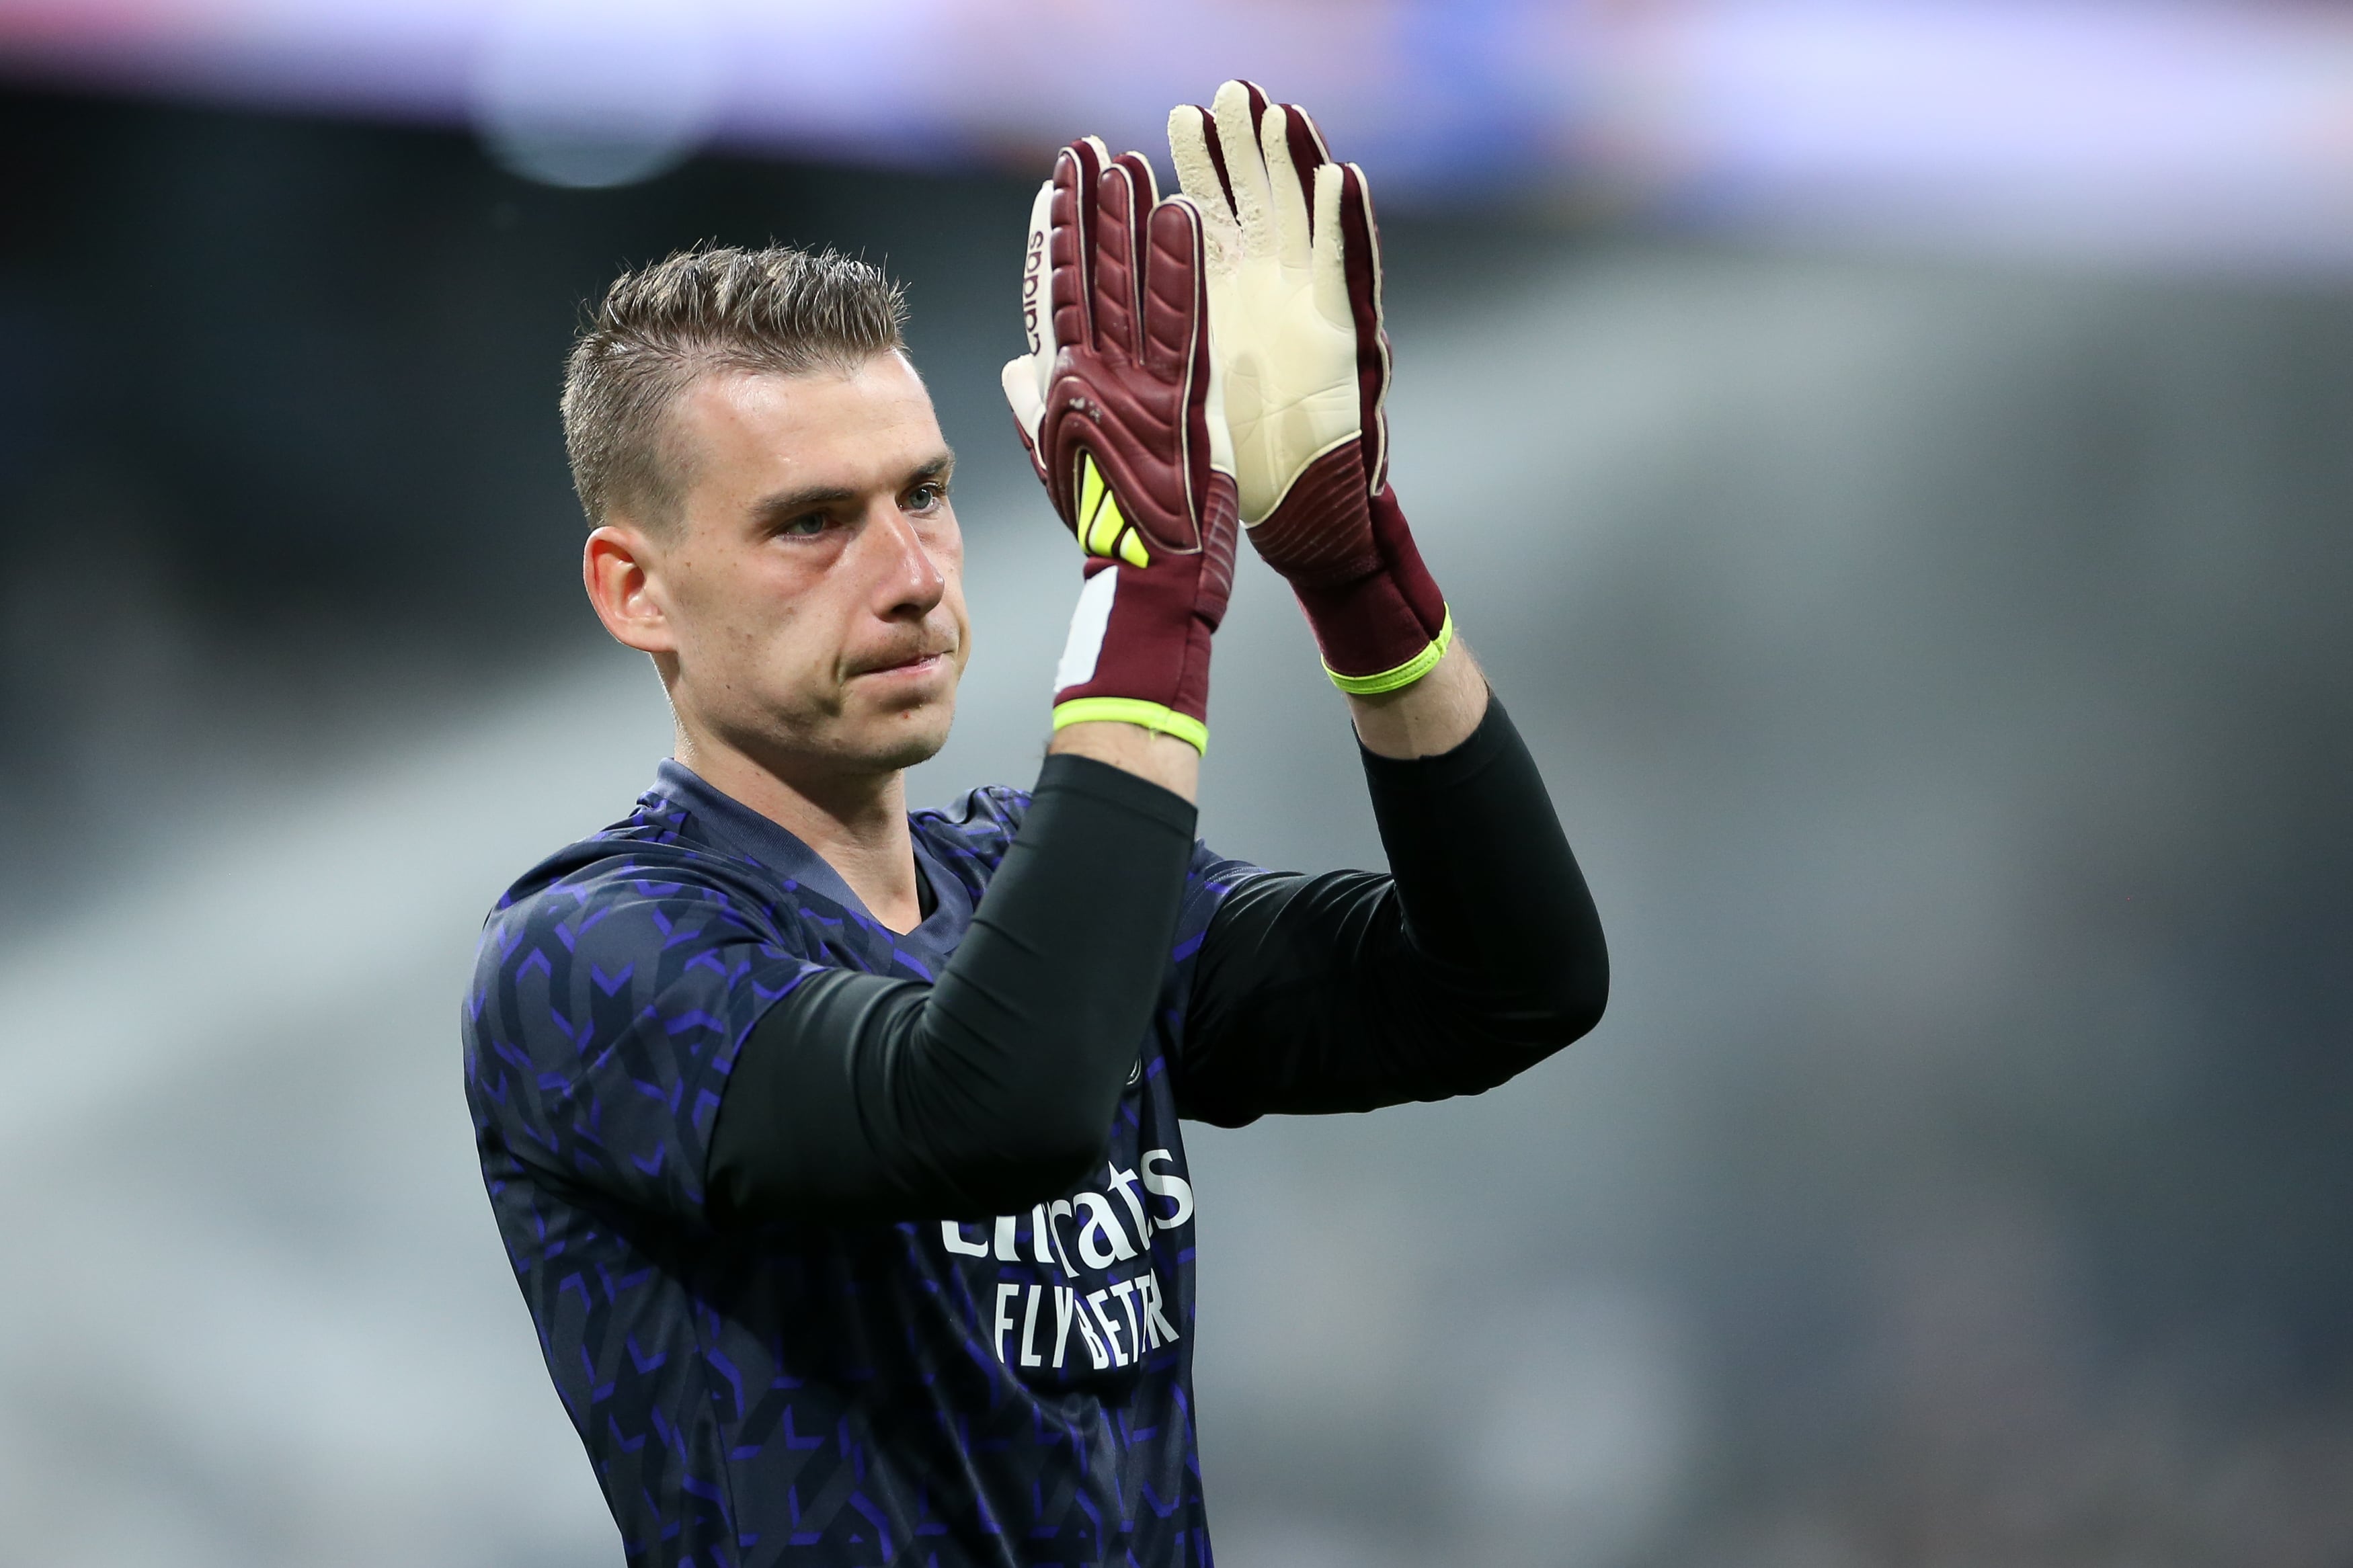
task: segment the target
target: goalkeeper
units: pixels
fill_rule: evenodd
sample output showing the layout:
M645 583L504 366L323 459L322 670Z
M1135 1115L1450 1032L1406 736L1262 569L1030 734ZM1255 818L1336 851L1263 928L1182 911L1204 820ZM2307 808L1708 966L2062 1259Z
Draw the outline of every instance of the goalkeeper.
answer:
M687 252L616 282L571 355L563 405L575 481L589 518L586 589L611 635L651 657L674 707L677 750L629 816L528 871L490 916L464 1016L469 1100L492 1205L553 1376L636 1563L1208 1563L1190 1391L1197 1209L1179 1122L1346 1111L1486 1090L1594 1026L1608 968L1595 910L1530 757L1459 637L1388 483L1378 245L1363 173L1332 160L1307 116L1233 82L1170 122L1183 195L1159 197L1147 163L1084 140L1063 151L1035 209L1022 300L1030 348L1004 375L1021 435L1083 561L1046 757L1031 791L983 787L946 812L906 810L902 772L943 744L969 643L946 446L901 343L898 294L862 263L787 250ZM1352 715L1391 873L1278 874L1218 857L1193 840L1212 648L1240 535L1292 584Z

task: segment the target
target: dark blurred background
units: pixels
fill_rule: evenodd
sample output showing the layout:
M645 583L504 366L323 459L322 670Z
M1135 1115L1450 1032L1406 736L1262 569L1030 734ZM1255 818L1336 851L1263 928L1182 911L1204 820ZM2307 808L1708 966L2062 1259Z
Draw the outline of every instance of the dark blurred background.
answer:
M2353 1563L2353 53L2327 31L2317 115L2227 164L2060 116L1944 128L1952 144L2010 150L1966 169L1894 132L1842 164L1793 103L1745 98L1753 158L1690 155L1675 174L1527 94L1406 127L1347 102L1324 123L1387 193L1397 482L1461 620L1542 761L1609 922L1619 984L1602 1029L1562 1058L1479 1100L1195 1135L1203 1209L1199 1423L1218 1549L1229 1564L1818 1568ZM0 1563L554 1565L618 1555L497 1247L461 1109L454 1006L480 911L535 856L622 812L668 746L658 683L586 612L554 397L577 313L617 270L701 238L828 244L883 261L910 286L913 344L955 447L978 640L956 740L916 778L922 800L1034 771L1069 563L998 402L1028 192L1065 126L962 132L862 121L839 81L802 111L834 126L542 139L274 60L208 89L0 9ZM1280 584L1248 562L1221 647L1204 831L1221 850L1286 868L1379 863L1344 718ZM1777 47L1760 8L1724 8L1701 85ZM2039 90L2094 121L2133 84L2091 76ZM1425 52L1493 39L1410 6ZM1813 6L1816 32L1911 55ZM1148 135L1152 116L1105 99L1100 123ZM2328 212L2300 199L2312 167L2340 181ZM2174 83L2180 118L2220 91Z

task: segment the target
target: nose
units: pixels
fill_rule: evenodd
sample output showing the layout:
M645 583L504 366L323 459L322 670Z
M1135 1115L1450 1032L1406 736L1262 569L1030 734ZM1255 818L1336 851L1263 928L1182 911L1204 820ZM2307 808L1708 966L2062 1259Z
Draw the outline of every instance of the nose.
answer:
M860 542L869 554L876 612L885 620L920 622L943 601L947 579L916 530L892 499L880 501Z

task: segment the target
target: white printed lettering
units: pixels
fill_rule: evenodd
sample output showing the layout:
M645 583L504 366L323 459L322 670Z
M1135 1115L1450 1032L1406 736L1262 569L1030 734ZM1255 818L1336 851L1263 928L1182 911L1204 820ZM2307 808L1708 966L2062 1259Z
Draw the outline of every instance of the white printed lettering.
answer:
M1143 1204L1134 1190L1135 1172L1120 1170L1114 1162L1107 1164L1110 1185L1119 1194L1133 1215L1138 1247L1147 1247L1154 1228Z
M1011 1215L1002 1215L995 1220L995 1256L998 1261L1018 1261L1016 1240L1017 1218Z
M1076 1194L1076 1202L1087 1212L1079 1235L1080 1258L1092 1268L1100 1269L1136 1256L1107 1198L1097 1193L1085 1192ZM1109 1244L1107 1247L1097 1245L1097 1237Z
M1042 1264L1054 1262L1050 1246L1046 1206L1042 1204L1033 1207L1030 1213L1031 1238L1034 1261Z
M1042 1358L1034 1346L1034 1334L1039 1316L1039 1307L1041 1287L1032 1284L1027 1288L1027 1299L1020 1342L1021 1348L1020 1363L1024 1368L1042 1365Z
M1113 1363L1113 1353L1106 1350L1102 1337L1098 1333L1075 1289L1071 1288L1063 1292L1071 1300L1071 1314L1089 1352L1093 1366L1099 1370Z
M966 1242L962 1237L963 1226L958 1221L947 1220L942 1222L943 1243L950 1252L965 1256L983 1258L988 1257L989 1247L987 1240L975 1244Z
M1140 1281L1134 1278L1114 1283L1110 1291L1119 1301L1126 1315L1129 1338L1128 1342L1134 1356L1140 1356L1145 1347L1137 1332L1137 1313L1134 1297Z
M1110 1348L1113 1364L1122 1366L1127 1364L1129 1357L1122 1352L1119 1341L1117 1325L1104 1310L1103 1300L1111 1292L1106 1289L1089 1293L1084 1299L1103 1331L1103 1336Z
M1176 1328L1162 1310L1163 1299L1156 1271L1146 1275L1143 1280L1149 1337L1156 1343L1174 1343L1180 1337Z
M1141 1335L1139 1352L1155 1348L1164 1342L1155 1321L1155 1307L1157 1286L1156 1274L1149 1270L1135 1279L1135 1299L1142 1312Z
M1185 1178L1172 1172L1162 1173L1152 1169L1155 1161L1174 1164L1175 1156L1166 1148L1146 1152L1140 1162L1144 1185L1152 1194L1170 1199L1174 1206L1170 1216L1155 1221L1156 1228L1166 1230L1181 1226L1192 1215L1194 1205L1192 1186Z
M1020 1294L1021 1288L1018 1284L1008 1282L999 1284L997 1290L994 1337L1000 1362L1007 1362L1006 1341L1013 1327L1013 1320L1008 1310L1008 1303Z
M1071 1267L1059 1226L1052 1223L1054 1219L1073 1215L1075 1212L1069 1200L1058 1199L1052 1202L1050 1211L1049 1234L1059 1259L1060 1265L1066 1277L1075 1277L1078 1271Z

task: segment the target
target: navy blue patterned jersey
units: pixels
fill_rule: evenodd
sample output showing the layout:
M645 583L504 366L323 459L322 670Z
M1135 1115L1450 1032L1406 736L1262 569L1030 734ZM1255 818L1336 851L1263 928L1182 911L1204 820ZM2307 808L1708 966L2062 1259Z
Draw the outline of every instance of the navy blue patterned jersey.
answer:
M546 859L511 889L487 923L464 1021L469 1098L491 1199L556 1387L592 1460L633 1564L1208 1564L1190 1392L1195 1214L1171 1080L1195 951L1227 887L1252 869L1197 849L1162 996L1100 1171L1056 1201L990 1221L713 1227L703 1216L709 1140L735 1054L764 1011L813 973L837 967L929 981L955 950L1029 803L1001 787L975 791L956 811L913 814L915 855L937 902L916 931L898 936L877 923L831 868L790 834L670 763L632 816Z

